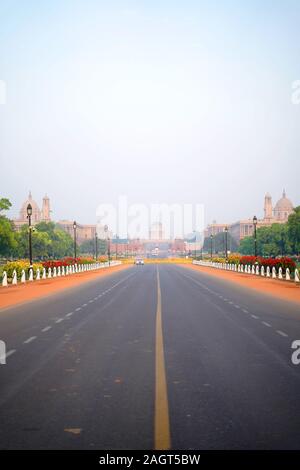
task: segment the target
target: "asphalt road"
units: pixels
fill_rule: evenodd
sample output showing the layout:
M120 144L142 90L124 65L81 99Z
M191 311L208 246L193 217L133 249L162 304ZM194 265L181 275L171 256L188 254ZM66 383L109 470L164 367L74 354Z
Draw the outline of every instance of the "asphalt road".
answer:
M8 354L6 365L0 365L0 449L150 449L169 446L173 449L300 449L300 366L291 364L292 341L300 338L300 306L263 295L236 285L181 266L160 264L133 267L31 303L0 311L0 338L6 342Z

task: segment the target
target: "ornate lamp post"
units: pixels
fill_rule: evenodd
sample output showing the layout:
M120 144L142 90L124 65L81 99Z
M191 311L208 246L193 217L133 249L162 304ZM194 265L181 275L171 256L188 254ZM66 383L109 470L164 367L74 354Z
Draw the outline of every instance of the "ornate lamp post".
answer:
M116 235L116 250L115 257L117 261L118 255L118 243L119 237L120 236Z
M229 227L225 226L225 257L227 263L228 260L228 228Z
M210 255L212 261L213 253L213 234L211 234L210 237Z
M110 239L108 235L107 237L107 247L108 259L108 263L110 267ZM104 231L107 235L108 231L108 227L106 224L104 227Z
M97 232L96 230L95 237L95 256L97 262L98 254L98 239Z
M254 254L256 258L257 256L257 218L255 215L253 218L254 234Z
M76 242L77 234L77 224L75 220L73 223L74 239L74 257L76 260L77 250Z
M28 229L29 228L28 234L29 248L29 262L30 266L29 268L30 272L33 268L32 253L32 227L31 222L32 212L32 208L31 204L28 204L27 207Z

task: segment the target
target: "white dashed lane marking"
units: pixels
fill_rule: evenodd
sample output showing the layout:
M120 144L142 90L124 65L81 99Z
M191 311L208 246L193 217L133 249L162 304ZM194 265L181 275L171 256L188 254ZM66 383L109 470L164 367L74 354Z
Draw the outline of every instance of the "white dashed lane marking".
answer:
M45 332L46 332L50 330L52 327L51 326L47 326L40 331Z
M74 310L76 311L80 311L81 309L81 307L79 307Z
M249 314L250 314L253 319L258 320L260 319L260 317L256 315L252 314L245 308L243 308L237 304L218 293L213 291L206 286L202 284L201 283L201 287L205 290L217 296L225 302L226 302L231 305L232 305L237 309L241 309L244 313ZM283 337L287 337L290 336L286 333L280 330L276 330L277 334ZM261 323L265 326L269 328L273 328L271 324L265 321L261 321ZM188 277L190 276L186 276L184 277ZM196 284L200 284L198 283L196 282Z
M37 337L35 336L33 336L29 338L22 343L27 344L28 344L35 340Z
M7 358L14 354L16 351L17 350L13 349L9 351L6 353L6 358Z
M284 337L289 337L287 336L289 335L284 332L280 330L275 331L280 335Z
M59 323L63 321L63 318L58 318L60 319L57 319L55 323Z
M68 312L70 313L66 314L66 317L71 317L72 316L74 312Z

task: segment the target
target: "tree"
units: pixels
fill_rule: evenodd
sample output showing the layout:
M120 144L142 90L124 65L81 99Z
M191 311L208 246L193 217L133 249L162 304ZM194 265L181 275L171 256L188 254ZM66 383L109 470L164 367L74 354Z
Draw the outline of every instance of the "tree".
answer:
M294 210L294 212L289 216L287 224L289 241L292 247L293 253L295 254L299 254L300 250L300 206L297 206Z
M46 233L51 241L48 251L48 256L52 258L61 258L65 256L73 256L73 240L71 236L64 231L56 224L52 222L39 222L35 227L36 231L40 233Z
M32 244L33 256L35 259L54 258L61 258L65 256L71 256L73 253L73 241L71 237L52 222L41 222L33 227L32 236ZM16 239L16 246L14 252L14 257L27 258L29 250L28 239L28 226L24 225L15 235Z
M287 224L280 224L276 223L278 224L273 224L269 227L261 227L257 229L257 254L260 256L283 256L292 253L292 249L289 238L288 233L288 228ZM249 236L251 237L246 237L241 241L239 250L241 254L250 255L254 255L254 240L253 236Z
M80 253L84 254L88 254L92 256L96 255L95 254L95 239L90 239L85 241L80 244L79 249ZM107 241L98 238L97 247L97 249L98 255L102 255L106 254L107 248Z
M15 248L16 244L15 236L12 223L2 212L10 209L11 205L9 200L5 198L1 198L0 201L0 256L10 256Z
M225 234L224 232L220 232L213 237L213 252L214 254L219 253L224 253L225 251ZM227 247L228 251L233 252L237 252L238 250L238 244L234 238L233 238L229 232L227 234ZM203 249L204 252L206 252L210 253L211 249L211 241L210 237L206 237L204 240Z
M32 242L33 258L38 259L48 257L48 253L51 242L50 238L48 234L36 231L34 226L32 233ZM21 229L16 234L16 246L14 252L14 256L20 258L29 258L29 248L28 231L29 229L27 225L23 225Z

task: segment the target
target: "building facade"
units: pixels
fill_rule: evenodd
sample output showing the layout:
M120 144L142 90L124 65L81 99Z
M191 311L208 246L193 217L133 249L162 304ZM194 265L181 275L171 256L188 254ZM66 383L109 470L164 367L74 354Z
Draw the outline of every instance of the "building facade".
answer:
M283 190L282 196L277 202L273 209L272 198L268 192L265 196L264 201L264 217L257 220L257 228L266 227L270 226L275 223L287 223L289 215L293 212L293 205L291 201L287 198L285 190ZM229 226L229 231L233 238L238 242L244 238L248 236L252 236L254 231L253 219L250 218L245 220L240 220Z
M27 206L30 204L32 208L32 212L31 221L33 225L42 222L47 222L51 221L50 212L50 201L47 195L45 195L42 201L42 208L40 209L37 203L32 197L31 191L30 191L27 199L23 203L20 210L19 214L19 218L13 220L14 226L18 231L23 225L28 224L27 211Z

